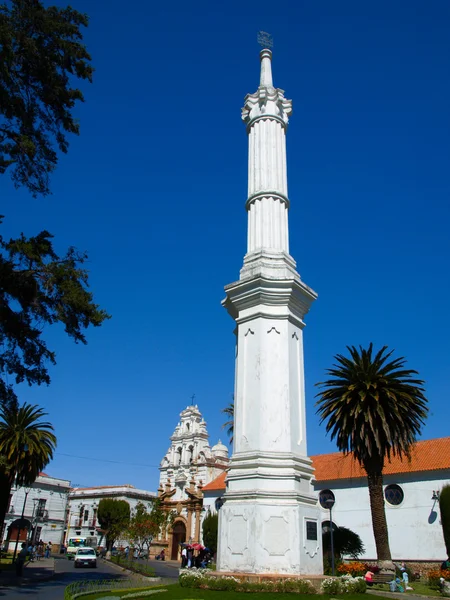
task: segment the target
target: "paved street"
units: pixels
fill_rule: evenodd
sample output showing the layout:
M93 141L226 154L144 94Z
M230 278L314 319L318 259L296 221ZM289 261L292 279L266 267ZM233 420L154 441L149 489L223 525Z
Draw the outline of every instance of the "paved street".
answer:
M73 562L63 558L55 558L55 575L50 581L46 581L31 583L26 583L20 586L3 587L0 580L0 598L10 600L63 600L65 587L70 583L79 580L93 579L126 578L130 578L130 575L124 573L116 567L109 564L105 561L99 560L97 569L75 569ZM163 583L167 583L167 579L171 579L172 584L176 582L178 575L178 569L169 563L162 563L159 561L152 560L151 565L155 570L157 575L166 579Z

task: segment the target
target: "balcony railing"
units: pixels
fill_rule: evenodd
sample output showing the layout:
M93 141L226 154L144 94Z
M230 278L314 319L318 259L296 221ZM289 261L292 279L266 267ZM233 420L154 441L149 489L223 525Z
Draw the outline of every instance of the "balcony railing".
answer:
M36 514L36 517L37 521L47 521L49 517L49 515L48 510L39 509Z

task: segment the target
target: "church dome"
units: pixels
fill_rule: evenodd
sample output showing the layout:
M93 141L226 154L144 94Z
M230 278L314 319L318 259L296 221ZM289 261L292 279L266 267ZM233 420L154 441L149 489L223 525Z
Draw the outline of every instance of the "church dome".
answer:
M217 444L213 446L211 450L213 456L218 458L222 457L224 458L228 458L228 448L219 440Z

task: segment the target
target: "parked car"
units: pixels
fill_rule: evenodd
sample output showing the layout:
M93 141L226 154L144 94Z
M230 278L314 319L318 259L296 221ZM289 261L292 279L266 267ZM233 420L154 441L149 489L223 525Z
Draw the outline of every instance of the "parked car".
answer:
M97 558L95 550L93 548L85 547L79 547L74 559L74 567L77 568L82 566L86 566L96 568L97 566Z

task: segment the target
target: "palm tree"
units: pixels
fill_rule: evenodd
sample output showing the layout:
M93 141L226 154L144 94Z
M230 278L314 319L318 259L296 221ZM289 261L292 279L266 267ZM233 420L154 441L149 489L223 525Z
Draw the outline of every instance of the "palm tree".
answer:
M222 429L227 428L227 434L230 439L230 445L233 441L234 427L234 399L228 406L220 411L228 416L228 420L222 425Z
M334 359L338 362L326 373L333 378L316 384L324 389L318 394L317 411L321 418L321 422L326 421L326 430L336 442L339 450L346 454L351 452L367 473L373 531L379 561L391 561L383 492L383 469L386 461L390 460L390 455L409 458L411 449L428 413L427 400L424 394L424 381L414 378L418 371L403 368L407 361L402 357L389 361L393 351L387 352L386 345L373 356L373 343L366 349L347 346L351 358L338 354Z
M47 414L41 408L25 403L21 408L16 404L0 407L0 532L2 529L8 506L11 489L14 482L20 486L31 485L53 457L53 453L56 446L56 438L53 432L53 426L48 422L39 420Z

